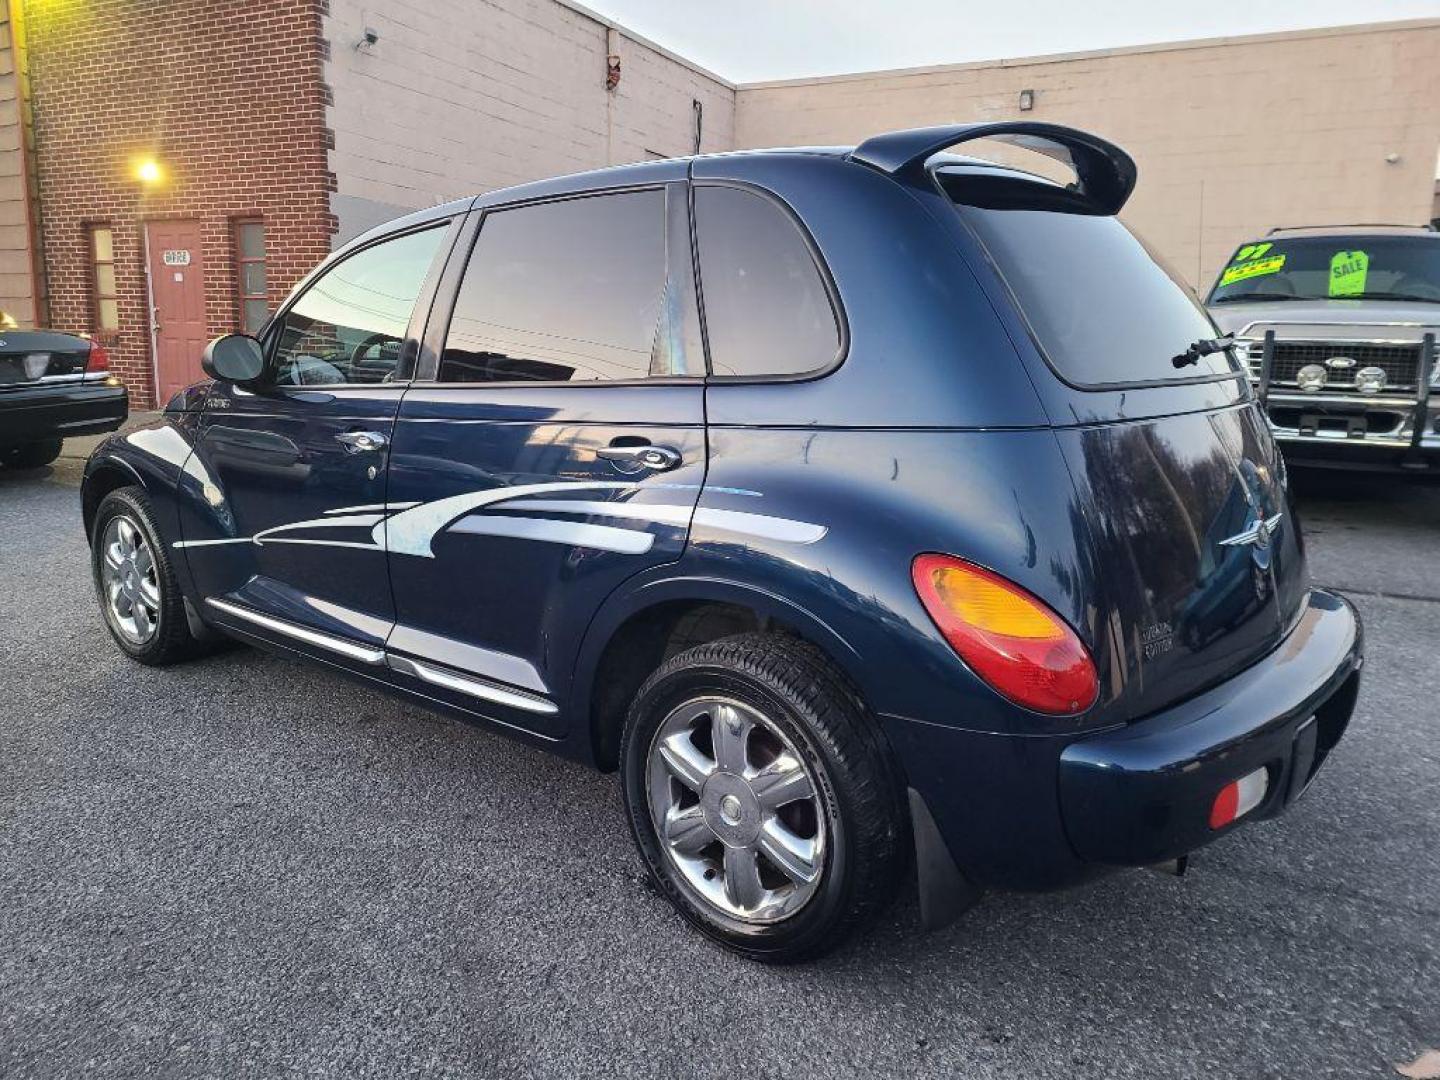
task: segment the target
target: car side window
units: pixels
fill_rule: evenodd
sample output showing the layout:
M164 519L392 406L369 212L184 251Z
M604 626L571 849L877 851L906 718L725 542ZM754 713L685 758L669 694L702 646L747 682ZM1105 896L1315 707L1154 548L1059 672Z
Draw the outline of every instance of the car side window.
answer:
M656 189L575 198L487 212L459 288L438 371L438 381L452 383L625 380L686 373L684 358L671 342L669 310L677 305L667 278L666 194Z
M447 230L443 224L370 246L336 264L313 282L284 316L275 333L275 348L272 358L275 384L289 386L381 383L407 376L398 370L401 350L416 300Z
M696 239L712 373L723 376L778 376L810 374L828 366L837 358L841 331L820 269L799 227L779 205L756 193L730 186L697 186L694 195Z

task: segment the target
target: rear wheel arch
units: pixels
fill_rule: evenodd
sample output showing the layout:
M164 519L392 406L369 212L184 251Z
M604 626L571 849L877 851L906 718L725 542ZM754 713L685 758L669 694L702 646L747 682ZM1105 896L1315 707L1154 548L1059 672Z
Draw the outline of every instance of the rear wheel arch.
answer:
M591 760L605 772L617 768L621 733L630 701L646 679L670 657L693 646L746 632L769 631L788 635L810 643L844 676L860 701L866 700L859 676L860 663L857 653L833 628L791 600L760 589L716 579L694 578L662 581L645 585L603 609L587 633L577 666L574 701L581 703L587 723Z

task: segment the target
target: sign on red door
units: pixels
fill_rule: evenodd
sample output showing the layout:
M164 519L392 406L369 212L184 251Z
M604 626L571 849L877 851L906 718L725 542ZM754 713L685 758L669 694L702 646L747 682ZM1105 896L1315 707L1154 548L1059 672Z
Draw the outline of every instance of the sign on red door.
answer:
M207 339L203 269L199 223L191 219L146 222L147 259L153 313L157 404L161 406L177 391L203 377L200 361Z

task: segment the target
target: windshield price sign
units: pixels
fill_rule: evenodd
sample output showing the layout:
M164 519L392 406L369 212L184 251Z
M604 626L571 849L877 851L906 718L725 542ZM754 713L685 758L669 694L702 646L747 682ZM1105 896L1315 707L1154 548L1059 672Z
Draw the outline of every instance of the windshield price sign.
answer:
M1369 258L1366 252L1358 250L1336 252L1330 261L1329 284L1329 297L1342 297L1363 294L1366 290Z

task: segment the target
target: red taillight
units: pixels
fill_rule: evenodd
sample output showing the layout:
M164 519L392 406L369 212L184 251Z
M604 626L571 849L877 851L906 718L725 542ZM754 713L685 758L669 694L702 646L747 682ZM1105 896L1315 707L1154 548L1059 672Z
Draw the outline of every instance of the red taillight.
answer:
M97 342L91 340L89 347L89 351L85 369L86 373L101 372L109 372L109 358L107 350Z
M979 677L1008 700L1038 712L1061 716L1081 713L1093 705L1098 695L1098 676L1088 651L1070 626L1037 598L998 575L949 555L928 554L917 557L912 568L913 583L925 608L951 646Z

